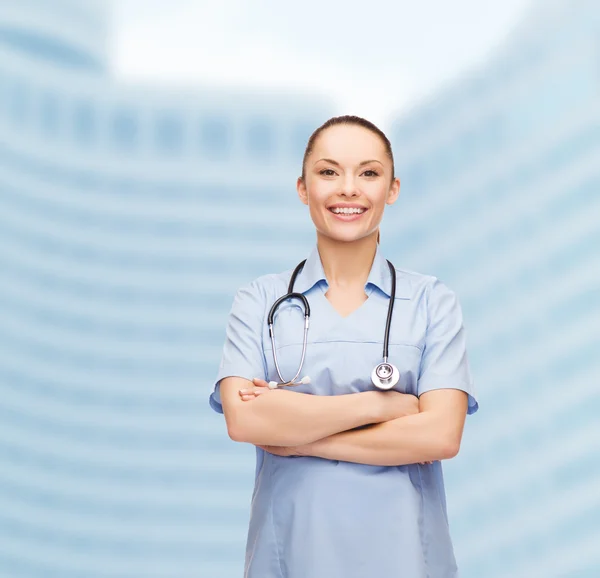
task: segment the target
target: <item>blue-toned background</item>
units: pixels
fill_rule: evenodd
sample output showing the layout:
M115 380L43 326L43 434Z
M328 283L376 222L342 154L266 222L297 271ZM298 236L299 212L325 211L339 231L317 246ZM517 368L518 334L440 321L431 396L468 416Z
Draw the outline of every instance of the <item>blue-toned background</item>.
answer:
M0 3L0 578L237 578L241 573L254 469L254 448L228 440L222 417L210 411L207 400L219 363L226 319L236 288L259 275L287 269L306 256L314 241L313 226L294 190L307 137L327 117L342 113L328 93L267 89L177 88L116 80L109 68L111 14L105 2L88 0L23 0ZM384 221L381 246L398 266L436 275L457 292L464 310L472 366L479 394L480 412L468 418L460 456L445 463L450 525L463 578L600 577L600 83L600 6L593 0L537 2L496 51L477 67L383 124L393 144L403 196Z

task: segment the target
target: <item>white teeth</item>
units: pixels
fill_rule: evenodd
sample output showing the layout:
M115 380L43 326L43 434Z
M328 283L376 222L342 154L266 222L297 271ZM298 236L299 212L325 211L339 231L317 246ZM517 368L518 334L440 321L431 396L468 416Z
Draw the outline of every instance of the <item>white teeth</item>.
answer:
M343 208L335 207L337 208L332 208L331 211L336 214L360 214L362 213L366 210L362 208Z

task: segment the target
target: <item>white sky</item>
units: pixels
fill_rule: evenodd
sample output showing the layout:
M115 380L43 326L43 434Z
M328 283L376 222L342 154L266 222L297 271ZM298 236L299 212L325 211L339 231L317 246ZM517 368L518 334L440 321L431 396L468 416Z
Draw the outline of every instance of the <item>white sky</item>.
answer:
M130 80L153 80L160 84L191 86L196 84L239 87L254 86L298 89L328 95L340 108L335 113L360 114L381 125L390 112L405 109L459 75L475 67L497 49L531 4L529 0L313 0L113 0L114 16L112 55L113 69L118 77Z

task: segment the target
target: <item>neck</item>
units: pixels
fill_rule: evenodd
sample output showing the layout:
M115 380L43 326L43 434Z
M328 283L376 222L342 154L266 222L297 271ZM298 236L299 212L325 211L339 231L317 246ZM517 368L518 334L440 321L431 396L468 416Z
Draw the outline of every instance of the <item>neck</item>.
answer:
M377 248L377 231L374 234L359 240L351 242L342 242L317 234L317 245L326 278L329 286L344 289L362 287L366 284L373 262Z

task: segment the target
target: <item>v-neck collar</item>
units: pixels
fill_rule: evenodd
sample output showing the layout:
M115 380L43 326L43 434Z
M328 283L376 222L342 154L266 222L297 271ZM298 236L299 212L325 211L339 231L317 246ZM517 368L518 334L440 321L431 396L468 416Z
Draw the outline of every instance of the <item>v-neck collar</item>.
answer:
M305 294L317 284L321 286L324 295L329 287L324 271L317 244L315 244L308 257L294 284L294 291ZM391 274L388 263L383 254L378 243L369 275L365 285L365 292L369 297L374 287L376 287L389 298L391 294ZM411 289L409 281L396 271L396 298L410 299Z
M372 285L367 284L365 291L367 298L357 307L352 311L346 315L343 315L338 311L327 297L326 294L329 287L327 283L324 283L320 283L319 285L321 292L322 297L326 303L326 307L330 309L333 315L342 320L355 316L355 314L359 314L359 310L360 311L366 307L371 298L372 293L374 288Z

